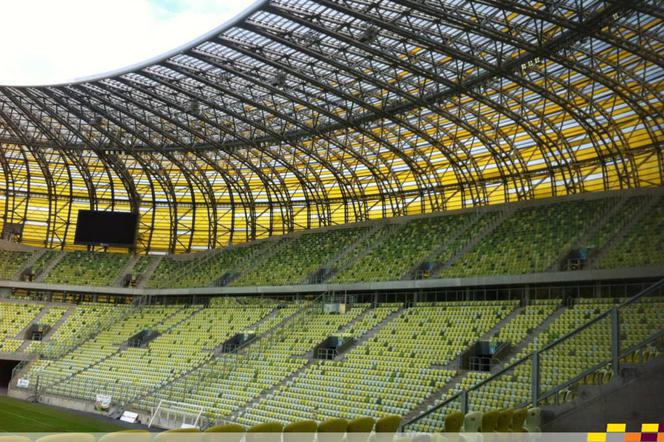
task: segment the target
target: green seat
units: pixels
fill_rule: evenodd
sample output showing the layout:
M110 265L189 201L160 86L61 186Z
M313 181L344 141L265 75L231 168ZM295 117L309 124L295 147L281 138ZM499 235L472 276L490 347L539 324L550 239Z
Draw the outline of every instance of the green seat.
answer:
M463 426L464 422L464 414L461 412L452 412L445 417L444 426L444 431L447 433L456 433L460 432Z
M375 433L376 431L375 440L377 442L384 442L391 441L394 435L398 430L401 423L401 417L394 415L389 415L384 417L377 420L375 424Z
M283 430L284 433L316 433L318 426L316 422L311 420L307 420L303 421L300 421L292 423L284 427Z
M319 424L317 429L318 433L345 433L348 427L348 421L344 419L334 418L333 419L329 419Z
M511 432L525 432L524 424L527 416L527 408L522 408L515 411L512 416Z
M498 410L493 410L483 414L482 418L481 431L486 433L493 432L497 432L498 421L500 413Z
M208 442L240 442L245 433L245 429L242 425L236 424L226 424L224 425L219 425L208 428L203 436L203 441Z
M373 429L375 424L375 420L370 417L361 417L353 420L348 423L347 433L370 433Z
M497 428L497 432L510 432L513 418L513 412L510 408L505 410L501 410L499 414Z

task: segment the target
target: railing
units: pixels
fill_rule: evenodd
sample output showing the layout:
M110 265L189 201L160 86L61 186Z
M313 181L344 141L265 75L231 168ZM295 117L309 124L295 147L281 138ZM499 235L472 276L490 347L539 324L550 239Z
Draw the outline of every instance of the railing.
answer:
M655 329L648 329L648 304L654 295L664 296L664 278L617 306L598 315L583 325L509 365L491 376L467 389L455 394L403 425L404 430L417 429L417 423L429 421L435 416L442 421L445 416L438 416L441 412L460 411L464 413L497 408L517 408L530 405L537 406L578 384L595 376L600 371L607 377L619 376L622 360L664 338L664 320L655 311ZM494 404L489 400L497 391L508 392L510 396L498 404Z

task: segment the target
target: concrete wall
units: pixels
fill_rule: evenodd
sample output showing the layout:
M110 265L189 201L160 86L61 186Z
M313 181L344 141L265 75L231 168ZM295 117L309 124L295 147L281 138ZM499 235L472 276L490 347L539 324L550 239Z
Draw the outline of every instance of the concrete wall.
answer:
M644 366L624 369L624 377L612 380L609 384L602 386L585 387L589 397L576 399L572 407L562 410L556 415L556 409L544 409L543 414L543 430L553 432L585 431L590 432L605 432L607 423L627 423L628 431L639 431L641 423L660 423L664 414L664 354Z

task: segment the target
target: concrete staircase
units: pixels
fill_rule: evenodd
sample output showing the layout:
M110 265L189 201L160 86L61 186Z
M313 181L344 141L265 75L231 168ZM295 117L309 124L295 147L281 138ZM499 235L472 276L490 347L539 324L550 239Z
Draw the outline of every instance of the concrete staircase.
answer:
M50 306L44 306L36 316L19 332L14 336L14 339L24 339L24 334L34 325L38 324L45 315L50 308Z
M423 401L414 409L409 412L402 418L402 422L408 422L417 417L427 412L431 408L436 405L436 403L442 399L453 389L457 386L466 375L467 371L463 370L459 370L443 387L433 393Z
M135 265L141 257L138 255L132 255L126 264L119 273L111 285L114 287L121 287L123 282L126 275L130 274Z
M43 270L37 277L34 282L43 282L46 277L65 257L65 252L61 251L52 259L46 264Z
M342 354L337 356L334 360L344 360L347 354L351 352L356 348L366 342L374 336L385 326L389 323L397 318L407 310L407 307L402 307L397 310L389 315L380 322L366 332L356 340L354 344L347 349Z
M373 250L385 242L392 236L405 227L406 223L379 223L358 241L350 245L332 260L327 263L325 267L335 269L334 274L330 275L332 277L343 272L352 266Z
M431 271L433 276L438 276L458 262L459 260L487 237L493 233L504 221L510 217L514 210L513 208L507 208L500 211L498 217L489 224L483 229L479 231L474 231L471 239L446 262L442 263Z
M54 333L58 330L76 310L76 306L73 305L68 308L62 316L51 328L43 337L41 341L45 342L49 341Z
M261 247L259 253L254 253L252 258L244 260L239 267L236 268L236 275L233 280L239 279L247 274L251 273L253 270L262 266L281 250L282 246L287 242L292 240L292 235L287 237L283 237L281 238L275 237L267 239L266 241L273 241L273 245L270 247Z
M516 307L507 315L503 318L491 328L480 336L476 341L488 341L500 330L524 311L524 307ZM444 365L437 366L435 365L431 367L436 369L459 370L461 366L461 355L469 349L467 348Z
M495 366L495 371L502 369L509 364L509 360L520 353L539 337L540 334L548 329L554 321L558 319L566 309L565 307L561 305L550 315L535 328L533 330L525 339L511 349L511 350L506 356L508 357L506 361L496 367Z
M602 260L611 249L621 242L626 235L640 222L642 218L650 213L650 209L663 197L659 192L651 195L643 205L636 212L632 214L627 222L626 221L619 233L613 236L610 241L603 245L598 254L594 256L590 265L590 268L594 269L598 268Z
M61 317L48 331L42 338L41 342L48 342L52 336L59 328L71 315L76 310L76 306L70 306ZM31 325L38 324L41 319L53 305L49 305L42 309L38 315L19 335L24 334ZM17 352L21 352L26 351L30 344L34 341L28 340L24 340L23 344L17 349Z
M137 284L137 288L145 288L146 284L152 277L155 271L164 257L164 255L160 255L153 258L148 265L145 270L140 280Z
M139 392L136 396L126 401L128 405L127 408L136 407L142 400L155 394L160 390L164 390L174 383L183 379L189 376L196 376L198 371L220 358L221 353L217 352L218 346L212 357L203 361L186 371L164 383L148 391ZM296 311L294 313L268 329L260 336L243 347L237 348L234 354L245 354L248 348L254 349L256 346L260 346L260 342L268 338L276 331L307 311L310 306L306 305L303 308ZM275 316L278 308L274 310ZM267 320L267 317L262 318Z
M609 209L604 212L597 212L593 218L587 222L585 231L581 232L580 236L574 240L570 240L569 246L564 248L555 260L549 266L546 271L549 272L553 272L560 271L563 262L567 257L572 249L577 246L583 246L587 245L590 238L613 218L624 206L628 200L628 196L623 196L618 200L617 204L612 205Z
M44 249L40 249L35 251L32 255L18 271L13 275L12 280L19 280L24 271L29 268L33 266L39 258L43 256L47 251Z
M40 386L42 390L47 389L57 384L62 384L72 379L78 375L91 369L101 364L105 361L120 353L123 349L119 346L117 349L107 355L87 366L63 378L57 380L49 384L43 385L40 381Z
M310 367L316 363L312 360L308 360L303 366L283 378L280 382L265 390L253 398L247 403L224 419L232 422L240 417L249 409L255 406L265 399L271 396L282 387L287 385Z
M418 279L422 277L416 274L422 263L435 262L437 257L451 245L456 242L461 238L465 236L468 237L472 236L472 231L475 225L481 218L482 214L478 213L472 221L466 225L459 228L442 243L430 251L427 257L418 262L418 263L400 278L404 280Z

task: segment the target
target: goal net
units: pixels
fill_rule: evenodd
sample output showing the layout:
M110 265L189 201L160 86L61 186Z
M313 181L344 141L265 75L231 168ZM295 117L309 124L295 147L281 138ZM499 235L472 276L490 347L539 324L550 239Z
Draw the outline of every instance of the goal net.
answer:
M149 429L153 425L165 429L188 428L200 428L204 426L205 415L203 417L204 407L196 405L162 399L158 403L157 407L151 409L150 420L148 424Z

